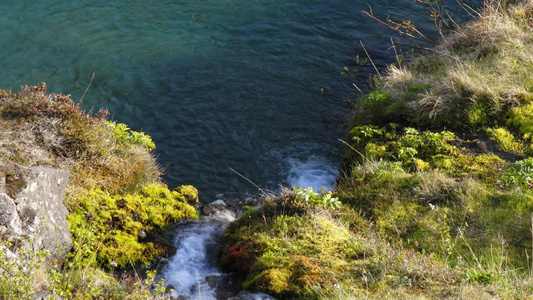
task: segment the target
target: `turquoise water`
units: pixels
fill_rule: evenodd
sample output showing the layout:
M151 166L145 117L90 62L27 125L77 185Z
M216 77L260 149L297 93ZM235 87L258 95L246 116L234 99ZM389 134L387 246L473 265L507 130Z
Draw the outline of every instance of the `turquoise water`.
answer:
M107 107L114 120L129 124L132 129L144 131L153 137L159 162L166 167L165 182L171 187L183 184L192 184L199 188L202 202L211 202L217 194L236 197L257 191L256 187L229 169L234 170L263 189L277 190L280 185L308 185L333 187L342 150L343 115L348 111L342 97L356 95L352 82L363 85L368 75L350 78L339 75L343 67L354 65L356 55L364 55L360 45L361 40L380 69L395 58L389 41L395 34L360 13L371 5L376 14L393 17L410 16L420 28L431 28L431 22L421 7L411 0L385 1L300 0L296 1L266 0L187 1L183 0L149 1L104 0L55 1L17 0L0 2L0 61L3 72L0 78L0 88L19 89L21 85L47 82L51 91L69 94L79 101L94 76L81 104L85 109Z

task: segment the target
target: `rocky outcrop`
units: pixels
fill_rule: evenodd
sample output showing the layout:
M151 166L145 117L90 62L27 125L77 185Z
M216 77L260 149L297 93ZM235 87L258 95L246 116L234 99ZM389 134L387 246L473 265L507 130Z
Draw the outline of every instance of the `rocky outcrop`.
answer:
M62 261L65 254L71 249L72 243L66 217L68 212L63 203L63 196L69 175L69 171L39 167L22 167L14 165L2 165L0 169L0 235L4 241L12 241L19 246L32 247L33 251L49 250L51 255L47 258L51 261L57 260Z

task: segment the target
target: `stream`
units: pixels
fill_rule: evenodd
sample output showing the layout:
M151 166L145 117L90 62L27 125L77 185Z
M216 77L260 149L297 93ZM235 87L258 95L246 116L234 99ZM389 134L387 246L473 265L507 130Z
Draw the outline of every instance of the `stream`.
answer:
M217 257L220 246L221 239L227 225L232 221L236 219L238 215L236 206L230 206L225 203L237 203L233 201L218 200L208 205L210 209L210 214L196 221L189 221L178 228L174 241L177 252L162 269L161 276L168 288L174 290L170 293L171 299L190 300L224 300L228 299L241 300L247 299L252 300L266 300L276 299L266 294L241 292L241 280L234 274L222 273L218 266Z
M173 242L177 249L176 253L162 269L161 276L172 290L171 296L175 299L200 300L224 300L228 299L243 300L263 300L276 299L271 296L260 293L252 293L242 292L236 298L232 298L241 291L241 281L233 274L224 274L219 268L217 262L221 239L227 225L237 219L244 205L257 206L252 199L239 201L233 200L218 200L204 206L203 211L204 215L197 221L189 221L176 229L176 235ZM290 174L287 179L288 182L293 182L293 186L310 186L317 190L321 188L332 189L337 174L335 170L321 163L318 158L311 158L306 163L292 162Z

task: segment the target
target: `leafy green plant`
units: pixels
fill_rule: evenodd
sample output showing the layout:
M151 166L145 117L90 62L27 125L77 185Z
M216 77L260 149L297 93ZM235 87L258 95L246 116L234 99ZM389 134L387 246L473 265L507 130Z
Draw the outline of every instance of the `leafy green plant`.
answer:
M467 270L465 274L467 280L471 282L477 282L481 283L486 284L490 283L495 280L496 277L495 274L477 269L472 268L472 269Z
M146 149L150 151L155 149L155 145L152 140L150 136L144 133L131 130L126 124L122 123L118 123L111 121L106 121L106 124L111 128L113 132L112 136L116 141L121 142L130 142L134 144L140 144L146 147Z
M529 158L509 164L507 170L500 176L499 182L501 185L508 186L516 185L523 186L530 188L533 184L533 158L529 156Z
M391 98L391 95L385 90L376 90L371 92L370 92L367 98L363 99L360 104L363 107L368 107L372 109L375 109L383 106L387 104L389 99Z
M319 193L315 192L312 187L303 188L302 186L297 188L293 188L299 198L303 199L304 203L318 205L322 206L327 209L339 209L342 203L336 197L332 197L332 192Z
M37 273L44 265L46 256L51 252L44 250L37 251L25 245L26 241L22 240L18 241L9 240L0 242L0 298L8 300L11 299L30 299L30 295L33 289Z
M357 126L355 127L350 130L350 134L352 138L355 142L359 143L374 137L383 135L385 130L384 128L380 128L376 126L372 125L364 125L362 126Z
M157 279L157 274L155 270L151 270L146 272L146 277L144 280L140 280L134 283L134 289L131 297L134 299L144 300L145 299L164 299L167 293L172 290L167 288L165 284L164 278Z

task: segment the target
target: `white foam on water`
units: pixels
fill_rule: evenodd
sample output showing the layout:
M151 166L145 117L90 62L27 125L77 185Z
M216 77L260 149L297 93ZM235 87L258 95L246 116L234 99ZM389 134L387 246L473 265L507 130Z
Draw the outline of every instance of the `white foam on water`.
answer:
M215 238L224 229L220 227L220 223L212 222L196 222L179 229L176 237L177 251L170 261L165 267L162 273L162 277L165 278L165 283L173 288L172 297L184 296L190 299L203 299L208 300L215 299L215 292L208 284L205 279L207 275L217 274L220 271L211 263L206 254L206 250L209 244L214 242Z
M338 176L338 167L327 160L326 158L317 156L310 156L307 160L303 161L298 159L292 158L286 159L290 166L289 174L286 180L294 187L312 187L315 191L319 191L321 188L325 188L330 191L334 189L335 181Z
M176 254L172 257L170 261L163 269L161 275L165 280L165 284L174 290L170 293L171 299L204 300L212 300L221 299L221 294L217 294L217 288L225 289L229 287L222 285L232 282L217 282L215 277L227 275L223 273L218 269L216 260L219 241L229 221L218 215L214 217L206 217L199 221L189 223L176 231L175 243L178 248ZM274 300L277 299L267 294L259 293L251 293L245 292L246 299L261 300ZM206 277L215 278L210 284L206 281ZM227 297L227 294L222 294L222 297Z

